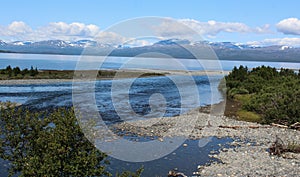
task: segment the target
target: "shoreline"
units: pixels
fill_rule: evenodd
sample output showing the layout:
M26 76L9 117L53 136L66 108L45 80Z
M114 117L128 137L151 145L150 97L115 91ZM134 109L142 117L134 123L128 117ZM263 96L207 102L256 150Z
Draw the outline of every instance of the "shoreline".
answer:
M288 152L284 153L280 156L270 155L268 150L278 136L285 144L295 142L300 144L300 131L293 129L242 121L238 120L218 114L210 115L209 112L214 112L219 109L221 103L210 106L205 106L197 108L185 114L173 117L154 118L117 123L110 126L110 129L116 133L125 132L138 137L152 137L154 141L162 142L171 138L182 137L186 137L186 139L198 140L202 138L214 137L221 138L232 138L234 141L229 145L233 147L226 148L221 146L220 150L216 151L210 151L210 157L216 159L220 162L215 161L207 165L198 165L198 171L192 173L195 175L206 176L299 176L300 172L298 168L300 164L300 154ZM189 131L185 125L189 125L190 121L194 122L192 131ZM121 139L117 135L106 140L111 141ZM96 134L103 135L100 128ZM177 125L179 127L172 128Z
M256 123L241 121L221 115L211 115L204 113L202 108L198 108L188 113L175 117L157 118L153 118L145 120L141 120L119 123L111 127L117 132L122 131L129 132L141 137L158 137L157 141L164 141L164 138L183 136L189 139L199 139L209 137L225 138L228 137L235 139L231 144L235 147L231 148L221 148L217 154L210 154L211 157L219 159L222 163L213 162L212 164L204 166L198 166L198 172L194 172L195 175L206 176L299 176L300 172L298 168L300 164L300 154L288 152L284 153L280 156L270 155L267 149L273 144L277 136L285 143L300 142L300 131L268 125L264 125ZM186 127L178 127L170 132L168 132L178 121L185 125L192 120L196 122L192 132L187 131Z
M168 76L173 75L182 75L189 76L187 75L196 76L201 76L208 75L206 76L222 75L226 75L230 72L228 71L193 71L171 70L165 70L145 69L128 69L124 70L104 70L107 71L117 72L118 75L116 77L112 76L104 77L97 78L96 80L107 80L118 79L131 78L135 78L143 75L144 74L148 75L147 77ZM55 83L72 82L78 82L93 81L96 79L94 78L83 78L75 77L72 79L20 79L12 79L0 80L0 85L19 85L40 84L51 84ZM88 71L84 71L82 72L86 72Z

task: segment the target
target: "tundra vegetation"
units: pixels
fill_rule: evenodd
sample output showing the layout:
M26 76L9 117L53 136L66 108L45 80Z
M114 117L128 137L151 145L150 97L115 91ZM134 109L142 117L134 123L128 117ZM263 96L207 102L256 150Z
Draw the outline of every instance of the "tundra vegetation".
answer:
M236 110L236 116L240 119L244 119L261 123L268 124L275 123L290 126L300 121L300 72L296 72L293 70L281 68L280 70L276 70L276 68L262 66L254 68L250 71L247 67L241 66L239 68L235 67L230 74L225 77L227 90L227 97L229 101L234 101L238 104L232 105L238 107Z

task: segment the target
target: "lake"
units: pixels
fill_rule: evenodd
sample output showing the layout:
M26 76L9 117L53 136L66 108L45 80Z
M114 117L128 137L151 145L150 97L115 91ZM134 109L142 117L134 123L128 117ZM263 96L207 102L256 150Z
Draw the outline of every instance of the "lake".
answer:
M206 76L192 76L193 82L188 82L189 76L184 76L174 75L172 76L163 76L131 79L111 80L102 80L91 83L95 88L94 94L96 102L96 106L104 121L109 124L122 121L120 117L125 116L115 111L115 106L124 107L128 101L133 111L139 115L147 115L151 110L149 103L152 95L158 93L164 97L166 103L164 117L179 115L197 107L217 103L224 99L218 88L219 83L223 76L222 75ZM142 68L151 69L165 69L170 70L174 69L196 70L221 70L230 71L234 66L245 65L251 68L262 65L270 66L278 68L284 67L294 69L300 68L300 63L270 62L228 61L218 61L202 60L201 62L191 59L168 59L146 58L138 58L132 59L124 57L110 57L106 58L100 57L87 57L81 64L81 66L76 66L80 56L50 55L24 54L0 54L0 68L5 68L8 64L13 67L18 66L21 68L29 68L33 66L39 69L72 70L77 68L84 69L118 69L122 67L138 69ZM198 146L198 140L187 140L188 148L181 147L163 158L149 162L143 163L133 163L121 161L110 157L111 162L110 171L115 172L121 169L135 169L143 165L145 169L144 176L165 176L170 169L177 168L190 176L192 171L197 171L197 165L203 165L213 160L207 156L211 150L216 150L219 148L218 144L225 144L232 141L231 139L222 139L212 138L210 143L203 147ZM9 101L22 103L23 105L32 109L49 109L62 106L72 106L73 102L72 97L72 89L77 86L81 94L90 94L87 88L74 85L70 82L60 82L62 83L42 84L6 85L0 85L0 101ZM123 85L128 82L132 83L129 89L118 89L113 92L119 101L113 103L112 94L112 84ZM126 120L135 120L137 116L130 116L125 112ZM188 100L188 104L182 104L182 95ZM91 82L83 82L78 85L89 85ZM5 162L0 167L0 171L4 170ZM191 91L195 86L197 93ZM200 102L194 101L196 97ZM0 172L1 176L6 172Z
M39 69L70 70L74 70L76 67L77 61L81 59L81 56L65 55L55 55L33 54L12 54L0 53L0 68L4 68L8 65L11 65L13 67L19 66L21 68L29 68L32 66L36 67ZM195 59L171 59L171 61L177 61L181 62L188 70L203 70L203 64L207 69L214 70L218 70L221 68L226 71L232 70L233 66L245 65L251 68L263 65L279 68L281 67L295 69L300 68L300 63L280 62L267 62L245 61L237 61L223 60L217 61L205 60L201 60L201 63ZM89 69L114 69L119 68L125 63L133 59L126 57L91 57L85 56L82 68ZM136 68L168 69L177 69L175 65L172 65L172 62L170 64L170 59L150 58L135 58L129 67ZM94 64L100 60L106 60L101 67Z

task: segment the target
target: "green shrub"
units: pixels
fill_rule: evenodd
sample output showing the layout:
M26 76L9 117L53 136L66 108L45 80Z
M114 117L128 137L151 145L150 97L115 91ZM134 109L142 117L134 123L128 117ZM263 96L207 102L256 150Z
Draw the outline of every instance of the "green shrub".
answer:
M9 177L17 174L20 176L75 176L112 176L106 170L106 166L110 163L104 159L107 155L98 150L83 134L76 119L73 109L58 109L51 112L34 112L7 105L1 109L0 116L0 157L11 162L9 169ZM134 172L124 172L119 175L123 177L139 177L143 169L142 168Z
M249 91L247 89L241 88L233 88L229 90L227 94L228 94L229 97L234 98L235 95L240 94L249 94Z
M59 109L51 113L33 113L27 110L10 108L11 109L1 110L0 121L1 127L0 131L1 135L0 140L0 157L11 162L9 173L11 175L18 173L22 176L89 176L110 175L105 169L105 159L106 155L95 148L94 145L87 140L81 130L76 120L73 110Z
M238 98L242 103L244 111L253 112L261 116L262 122L267 123L274 122L289 125L296 122L300 122L300 79L299 74L296 74L293 70L285 69L278 71L274 68L263 66L254 68L250 71L245 67L240 66L238 70L236 66L231 73L226 77L227 97L231 99ZM238 114L247 114L247 112L241 112ZM252 95L248 97L243 95Z

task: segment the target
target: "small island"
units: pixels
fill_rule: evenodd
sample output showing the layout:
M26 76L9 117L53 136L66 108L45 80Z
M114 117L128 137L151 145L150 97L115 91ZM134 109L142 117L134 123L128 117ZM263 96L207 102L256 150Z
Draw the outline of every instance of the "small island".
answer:
M40 70L36 67L31 66L31 68L30 69L26 68L21 70L18 66L13 68L9 65L4 69L0 69L0 80L7 80L28 79L64 79L83 78L81 79L89 78L90 73L97 73L96 79L110 79L114 78L117 72L122 72L122 77L125 78L130 77L128 78L138 75L141 77L160 76L162 76L167 73L159 73L148 71L148 72L144 70L128 70L124 71L114 70L98 70L100 71L92 70L82 70L75 72L75 70ZM76 73L78 74L79 73L81 75L76 75Z
M131 78L152 77L156 77L170 75L187 75L191 76L198 75L226 75L230 72L226 71L197 71L175 70L171 70L149 69L112 69L90 70L46 70L31 66L29 70L28 68L21 69L18 67L11 67L10 65L5 68L0 70L0 85L40 84L45 83L45 84L61 82L91 81L96 80L101 80L122 79Z

